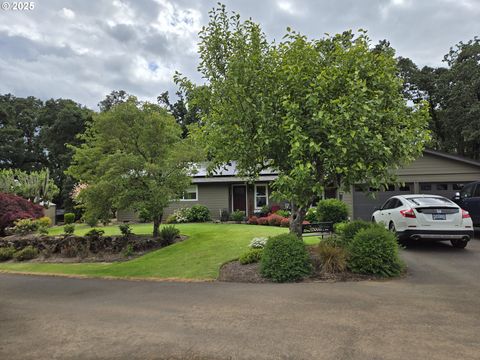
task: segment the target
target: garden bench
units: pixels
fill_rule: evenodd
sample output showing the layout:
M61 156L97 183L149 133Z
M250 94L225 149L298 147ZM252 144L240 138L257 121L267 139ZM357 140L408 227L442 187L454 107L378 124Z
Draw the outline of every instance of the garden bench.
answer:
M333 222L318 222L320 223L316 223L304 224L302 226L302 236L320 236L323 238L324 235L329 235L333 233Z

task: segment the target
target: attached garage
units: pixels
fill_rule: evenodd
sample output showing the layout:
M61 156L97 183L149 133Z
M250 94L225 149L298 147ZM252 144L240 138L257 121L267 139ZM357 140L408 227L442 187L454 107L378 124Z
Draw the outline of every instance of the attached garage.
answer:
M352 188L350 196L344 196L344 200L349 204L354 219L361 219L370 220L374 208L380 206L390 197L396 195L418 193L439 195L451 198L467 183L480 180L480 162L432 150L425 150L423 156L404 168L398 170L397 174L400 181L404 182L404 186L391 186L384 191L377 191L371 188L366 190L364 185L358 185Z

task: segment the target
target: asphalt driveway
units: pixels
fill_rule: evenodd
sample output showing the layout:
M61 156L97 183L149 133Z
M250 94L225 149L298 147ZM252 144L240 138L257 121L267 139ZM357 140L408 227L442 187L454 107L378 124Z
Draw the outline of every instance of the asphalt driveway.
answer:
M437 244L411 247L402 253L410 268L410 275L398 280L348 283L259 284L207 283L174 283L72 279L66 278L0 274L0 359L286 359L480 359L480 240L473 240L465 250L456 250L447 245Z

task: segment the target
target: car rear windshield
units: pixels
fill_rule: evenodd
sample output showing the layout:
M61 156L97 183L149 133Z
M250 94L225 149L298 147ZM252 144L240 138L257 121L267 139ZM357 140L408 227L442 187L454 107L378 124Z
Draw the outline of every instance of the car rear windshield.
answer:
M416 206L443 206L454 205L454 203L448 199L444 198L436 197L416 197L414 198L408 198L407 200L412 203Z

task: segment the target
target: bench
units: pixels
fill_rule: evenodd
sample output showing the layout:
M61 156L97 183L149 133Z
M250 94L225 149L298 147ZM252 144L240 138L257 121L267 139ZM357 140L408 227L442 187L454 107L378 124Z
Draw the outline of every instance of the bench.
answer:
M320 223L303 224L302 227L302 236L320 236L323 238L324 235L329 235L333 233L333 223L331 222L318 222Z

